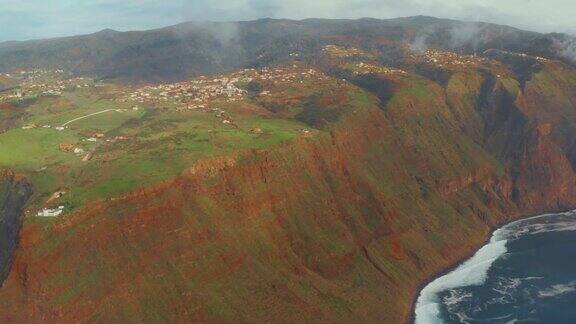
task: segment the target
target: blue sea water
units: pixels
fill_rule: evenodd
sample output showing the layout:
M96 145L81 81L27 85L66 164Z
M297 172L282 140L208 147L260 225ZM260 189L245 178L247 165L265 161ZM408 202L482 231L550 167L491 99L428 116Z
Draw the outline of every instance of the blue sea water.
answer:
M576 210L564 213L541 215L509 224L494 232L490 241L471 258L446 275L438 278L429 284L420 292L415 311L415 323L420 324L449 323L576 323Z

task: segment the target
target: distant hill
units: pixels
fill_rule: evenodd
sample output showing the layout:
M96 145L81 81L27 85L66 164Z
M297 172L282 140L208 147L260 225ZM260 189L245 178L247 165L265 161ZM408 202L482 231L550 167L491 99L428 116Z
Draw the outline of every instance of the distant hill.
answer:
M90 74L98 77L140 81L174 80L246 67L260 66L293 58L289 54L296 54L303 59L312 60L322 45L335 42L348 43L359 46L385 46L394 43L407 43L417 49L429 47L459 51L465 53L481 52L493 48L555 58L567 59L570 54L564 47L575 42L572 37L561 34L541 34L493 24L465 22L419 16L384 20L373 19L343 20L309 19L300 21L267 19L245 22L223 23L199 23L191 22L149 31L119 32L108 29L89 35L21 42L6 42L0 44L0 71L37 67L63 68L79 74Z

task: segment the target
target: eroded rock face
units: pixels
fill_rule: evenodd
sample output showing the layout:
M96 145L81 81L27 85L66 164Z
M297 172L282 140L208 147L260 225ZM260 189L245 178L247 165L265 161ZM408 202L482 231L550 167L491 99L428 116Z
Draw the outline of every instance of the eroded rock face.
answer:
M353 105L315 136L303 137L267 150L257 150L203 160L169 182L143 188L108 202L96 202L76 213L57 220L53 225L26 224L10 274L0 292L0 321L36 322L44 319L73 321L170 321L223 322L230 321L267 322L280 319L289 322L309 321L338 322L358 321L400 323L407 319L414 294L422 281L472 252L496 225L524 215L576 207L574 152L576 100L569 84L576 84L576 74L549 66L522 84L516 79L472 71L453 73L444 85L419 76L394 81L394 87L375 95L371 104L363 108ZM372 91L382 83L371 83L366 91ZM384 108L376 97L385 100Z
M24 205L32 193L31 186L25 180L16 178L11 172L0 172L0 285L4 280L9 271L12 259L17 246L20 230L22 223L22 216Z

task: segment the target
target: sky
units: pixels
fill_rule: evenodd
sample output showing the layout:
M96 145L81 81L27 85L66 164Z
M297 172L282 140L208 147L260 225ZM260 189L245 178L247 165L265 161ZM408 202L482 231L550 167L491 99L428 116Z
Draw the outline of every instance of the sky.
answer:
M363 17L388 18L423 15L474 21L482 21L508 25L541 32L566 32L576 34L576 21L573 17L576 12L576 0L359 0L103 0L0 0L0 41L35 39L91 33L109 28L121 31L151 29L175 24L186 21L227 21L250 20L261 18L289 18L293 19L314 18L359 18Z

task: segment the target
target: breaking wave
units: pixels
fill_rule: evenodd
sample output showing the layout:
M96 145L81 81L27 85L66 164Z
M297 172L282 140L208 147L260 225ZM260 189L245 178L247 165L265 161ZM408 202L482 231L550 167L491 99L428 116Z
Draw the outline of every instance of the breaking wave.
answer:
M576 231L576 210L558 214L547 214L513 222L495 231L488 244L484 246L472 257L454 270L443 276L436 279L423 288L416 303L415 312L415 323L422 324L444 323L443 308L449 310L458 308L460 304L467 304L474 298L467 287L482 286L486 283L491 268L496 260L513 256L516 252L507 250L510 243L523 238L535 235L555 232ZM518 290L520 285L527 286L530 281L542 279L538 277L514 278L495 277L490 279L492 290L498 297L486 301L488 305L492 302L500 304L514 300L513 295ZM539 291L536 296L540 298L553 298L566 294L576 292L576 281L568 283L552 285ZM462 313L453 313L463 322L469 322L469 318Z
M440 317L441 301L438 294L443 291L459 287L478 285L483 284L487 277L488 272L493 262L507 252L506 247L507 241L495 233L489 243L483 247L470 259L451 272L444 276L438 278L426 286L421 292L416 304L415 317L415 323L421 324L444 323Z

